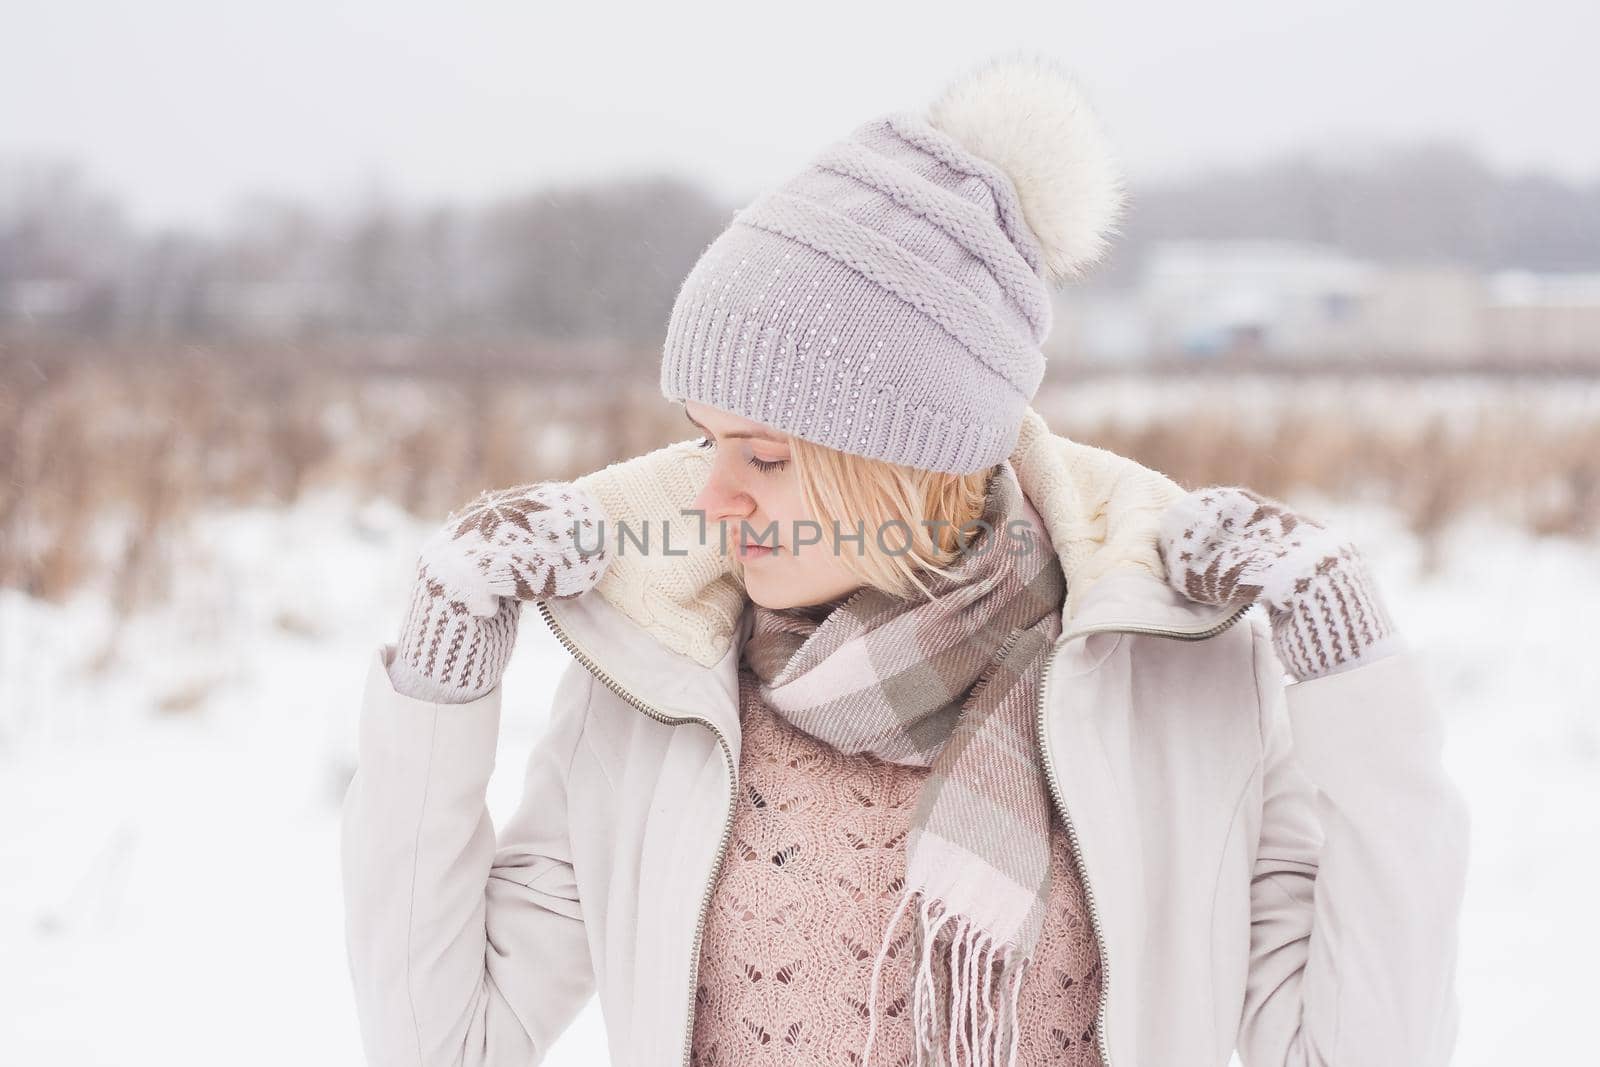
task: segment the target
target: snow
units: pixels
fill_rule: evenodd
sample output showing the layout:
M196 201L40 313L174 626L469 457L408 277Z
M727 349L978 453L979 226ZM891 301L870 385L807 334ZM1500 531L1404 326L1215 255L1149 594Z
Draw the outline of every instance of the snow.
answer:
M185 564L170 604L115 628L95 590L56 606L0 589L0 1004L0 1061L22 1064L210 1064L222 1049L231 1065L362 1062L344 952L338 860L339 804L354 758L355 717L370 656L393 634L405 607L416 549L432 527L387 504L324 491L289 509L246 509L206 515L166 548ZM1568 1061L1586 1044L1585 1022L1600 924L1587 901L1600 833L1600 660L1591 649L1600 625L1600 544L1531 537L1483 515L1467 515L1448 531L1439 572L1420 577L1421 549L1392 512L1306 497L1292 500L1339 526L1362 546L1451 723L1445 759L1472 804L1472 850L1459 971L1462 1017L1456 1064ZM487 799L498 821L515 807L524 757L539 734L565 653L531 612L506 677L500 756ZM603 1063L604 1035L597 1001L591 1001L551 1053L549 1064ZM115 634L114 651L98 674L89 669Z

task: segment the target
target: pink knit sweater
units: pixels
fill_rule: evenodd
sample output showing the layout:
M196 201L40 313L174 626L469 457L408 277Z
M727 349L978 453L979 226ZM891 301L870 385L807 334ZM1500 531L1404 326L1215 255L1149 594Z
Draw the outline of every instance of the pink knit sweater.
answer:
M745 667L740 674L742 740L739 795L729 847L713 891L699 966L692 1062L699 1067L753 1067L802 1064L860 1066L868 1028L867 1000L875 957L902 891L908 824L929 768L897 765L869 755L850 756L792 726L759 698L754 675ZM1100 980L1100 961L1064 829L1053 815L1049 909L1035 956L1020 985L1018 1064L1099 1065L1095 1032ZM872 1065L904 1065L915 1059L909 1005L913 921L909 913L901 919L895 952L882 967Z

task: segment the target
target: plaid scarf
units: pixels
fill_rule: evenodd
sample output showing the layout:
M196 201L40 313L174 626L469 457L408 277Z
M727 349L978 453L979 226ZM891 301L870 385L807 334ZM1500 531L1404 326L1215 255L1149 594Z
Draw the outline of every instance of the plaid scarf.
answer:
M979 1065L1016 1059L1018 987L1042 929L1048 891L1051 805L1035 735L1039 680L1059 629L1066 580L1043 525L1006 461L989 481L981 528L967 530L965 549L944 575L926 574L931 599L901 599L866 585L834 603L775 611L758 606L744 654L766 702L795 727L849 754L869 753L887 762L931 767L910 822L905 893L891 920L874 966L864 1067L871 1060L880 972L895 930L909 906L920 897L913 1003L917 1064L939 1039L955 1063L958 1045ZM998 1008L990 1006L990 982L999 957Z

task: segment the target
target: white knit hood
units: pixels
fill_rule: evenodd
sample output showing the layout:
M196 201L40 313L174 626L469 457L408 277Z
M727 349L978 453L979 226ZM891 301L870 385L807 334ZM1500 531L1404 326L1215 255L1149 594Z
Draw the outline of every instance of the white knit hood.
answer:
M715 537L683 538L681 533L696 528L693 517L684 515L709 474L712 457L694 439L677 442L576 478L573 483L591 495L612 523L605 533L611 561L590 595L598 595L668 648L706 667L717 663L727 651L748 599L732 560L722 553ZM1060 558L1068 587L1062 610L1064 630L1091 584L1111 570L1136 570L1165 584L1165 568L1156 546L1161 513L1185 491L1171 479L1128 458L1051 432L1040 414L1028 408L1010 462L1025 493L1043 519L1050 539ZM619 547L614 530L618 525L650 538L648 553L631 542ZM669 519L674 532L670 555L662 551L661 533ZM1218 609L1199 606L1205 615Z

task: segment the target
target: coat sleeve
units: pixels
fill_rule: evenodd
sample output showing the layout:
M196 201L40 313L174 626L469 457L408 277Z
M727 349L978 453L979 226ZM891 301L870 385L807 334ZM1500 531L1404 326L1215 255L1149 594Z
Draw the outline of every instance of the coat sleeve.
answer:
M1409 647L1360 666L1287 685L1265 621L1252 617L1264 752L1262 820L1251 890L1250 970L1237 1047L1245 1067L1382 1064L1441 1065L1448 1063L1459 1023L1455 983L1459 914L1464 892L1469 826L1464 798L1442 766L1443 722Z
M358 729L358 767L343 802L341 850L348 961L367 1062L376 1065L488 1067L537 1064L595 990L567 830L566 782L592 693L592 676L573 665L557 686L549 725L531 750L519 807L497 840L485 795L496 754L502 687L465 704L431 703L396 692L385 670L395 645L385 644L370 659Z

